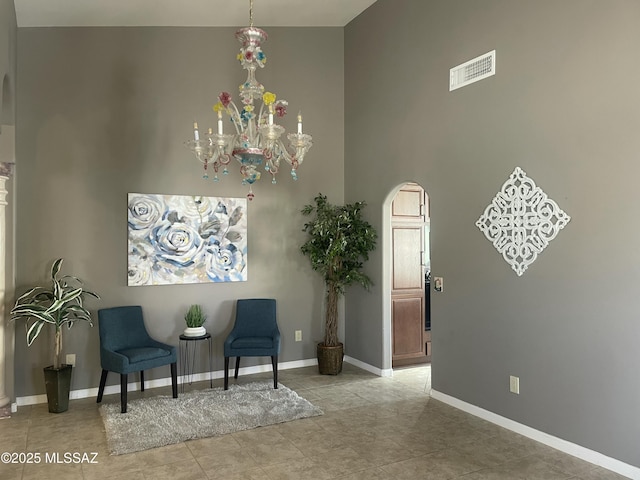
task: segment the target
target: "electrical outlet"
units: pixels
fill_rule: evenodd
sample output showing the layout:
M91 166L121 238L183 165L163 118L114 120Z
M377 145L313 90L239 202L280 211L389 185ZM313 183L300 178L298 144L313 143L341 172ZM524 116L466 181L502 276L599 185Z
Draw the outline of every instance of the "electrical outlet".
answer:
M302 330L296 330L295 333L295 341L298 342L302 341Z
M510 392L512 393L519 394L519 377L514 376L510 376Z
M75 366L76 362L76 355L74 354L67 354L66 357L66 364L70 365Z

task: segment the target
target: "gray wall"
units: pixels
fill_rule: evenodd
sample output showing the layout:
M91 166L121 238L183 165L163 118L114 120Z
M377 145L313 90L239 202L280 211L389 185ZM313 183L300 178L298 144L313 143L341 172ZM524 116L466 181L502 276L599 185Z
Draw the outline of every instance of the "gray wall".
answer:
M431 201L431 254L433 275L445 277L445 292L432 295L433 389L635 466L640 466L640 386L638 374L640 243L640 225L637 220L640 131L640 64L634 61L640 41L640 3L633 0L542 0L533 2L521 0L380 0L345 28L345 201L366 200L372 221L381 228L383 199L400 183L411 179L425 186ZM518 278L474 224L515 167L520 166L573 219L522 277ZM376 285L372 295L356 289L348 291L346 341L354 357L381 366L382 335L381 272L383 248L379 248L368 266ZM454 92L448 92L448 69L496 48L497 75ZM521 395L509 394L509 375L520 376Z
M15 110L16 60L17 30L16 17L14 3L12 0L0 0L0 125L15 125Z
M285 168L274 186L266 176L254 186L255 198L248 206L248 245L249 281L241 283L127 287L127 192L244 197L249 189L240 185L240 175L233 164L230 175L218 184L202 179L201 165L181 143L191 137L194 118L203 126L214 126L213 105L222 89L234 93L247 76L235 59L240 46L232 28L21 28L18 33L19 113L17 152L19 163L17 290L46 281L52 260L64 256L63 271L78 276L103 299L89 303L92 309L129 304L142 304L149 331L157 338L175 344L184 327L183 314L191 303L200 303L209 317L205 326L215 337L215 369L222 369L222 342L231 325L235 298L276 297L283 340L281 362L315 358L315 342L321 338L322 283L298 249L303 240L301 208L321 190L334 202L343 202L344 109L343 98L343 28L271 28L263 49L268 57L267 67L257 73L258 80L289 103L289 113L283 122L289 131L296 128L296 113L302 108L306 130L314 136L314 146L299 171L300 179L294 183ZM51 340L44 335L27 349L22 328L16 335L17 396L44 393L42 367L51 363ZM65 336L65 352L78 354L72 389L97 387L100 375L98 329L77 325ZM303 330L303 343L293 343L295 329ZM150 373L150 379L169 376L159 369ZM246 365L261 363L269 359L247 359Z

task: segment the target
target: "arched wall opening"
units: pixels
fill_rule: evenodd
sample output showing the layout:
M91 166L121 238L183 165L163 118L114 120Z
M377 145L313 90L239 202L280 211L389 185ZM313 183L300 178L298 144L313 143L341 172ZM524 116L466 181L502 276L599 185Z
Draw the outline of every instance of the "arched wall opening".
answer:
M11 86L11 82L8 74L5 74L2 81L2 88L0 91L0 126L5 125L14 125L13 96Z
M11 90L10 80L8 74L5 74L2 81L2 86L0 92L0 162L15 163L15 131L13 111L13 98Z
M422 246L421 264L427 269L430 265L429 244L429 235L430 227L428 203L429 196L424 186L414 181L409 180L396 185L386 196L382 206L383 211L382 226L382 246L383 250L382 267L382 343L382 375L387 376L392 375L394 361L394 348L393 303L392 299L393 285L393 250L394 246L393 233L393 222L392 209L394 200L400 191L411 185L418 186L424 190L425 201L424 210L424 242ZM422 322L426 321L425 313L429 318L430 322L429 302L425 301L422 318L418 319ZM425 298L429 293L425 288ZM429 270L422 270L426 274Z

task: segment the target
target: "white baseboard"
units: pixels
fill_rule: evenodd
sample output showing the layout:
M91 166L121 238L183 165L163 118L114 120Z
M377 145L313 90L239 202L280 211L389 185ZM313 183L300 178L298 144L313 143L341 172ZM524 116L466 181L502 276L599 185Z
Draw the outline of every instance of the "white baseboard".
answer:
M219 379L224 377L224 370L219 370L211 372L211 378L209 372L198 373L190 376L178 376L178 383L190 382L206 381L210 379ZM393 370L382 370L348 356L344 356L344 361L365 370L382 377L389 377L393 375ZM18 397L13 405L12 410L17 412L17 407L31 405L46 403L47 399L46 394ZM317 365L317 358L278 363L279 370L285 370L305 367ZM241 367L239 373L242 375L270 372L273 366L269 363L265 364L246 367ZM76 390L70 391L70 399L80 399L84 398L97 397L98 387ZM155 388L169 386L171 385L171 377L163 378L145 381L145 388ZM115 394L120 392L120 386L117 384L105 387L104 395ZM138 391L140 388L139 382L130 382L128 385L128 392Z
M211 372L211 378L209 372L198 373L190 376L178 376L179 385L185 382L190 382L206 381L210 379L219 379L224 377L224 370L219 370ZM346 355L344 361L379 376L386 377L390 377L394 374L392 370L383 370ZM278 363L279 370L285 370L305 367L317 365L317 358ZM16 398L16 412L18 406L25 406L46 403L47 399L46 394L20 397ZM271 372L273 366L269 363L265 364L246 367L241 367L239 373L245 375L268 372ZM74 390L70 392L70 399L80 399L84 398L97 397L98 391L98 387L93 388ZM145 381L145 388L155 388L169 386L171 385L171 377L163 378ZM120 393L120 384L105 386L104 395ZM138 381L128 383L128 391L131 392L140 390L140 385Z
M47 402L46 394L39 395L35 395L22 397L17 397L15 402L18 407L23 406L39 404Z
M278 371L311 366L317 365L317 358L309 359L278 363ZM239 371L242 375L270 372L272 371L272 365L270 364L265 364L247 367L241 367ZM214 378L224 378L224 371L222 370L214 372ZM208 380L208 373L204 373L202 380Z
M188 376L178 376L178 383L204 381L214 379L224 378L224 371L220 370L211 372L211 378L209 372L200 373ZM46 403L47 399L46 394L18 397L12 407L14 414L17 410L17 407L31 405ZM310 366L317 365L317 359L310 359L279 363L278 366L279 371ZM80 399L84 398L97 397L98 391L98 387L85 389L71 390L69 399ZM254 374L272 371L272 365L270 363L259 365L240 368L239 373L242 375ZM145 380L145 389L171 386L171 377L149 380ZM120 384L105 386L104 395L120 393ZM131 392L140 390L140 383L136 381L128 383L128 392Z
M369 372L382 377L393 377L393 369L380 369L356 359L345 355L344 357L344 361Z
M515 432L563 452L635 480L640 480L640 468L635 467L597 452L537 430L458 399L435 390L431 390L431 397L442 402L507 429Z

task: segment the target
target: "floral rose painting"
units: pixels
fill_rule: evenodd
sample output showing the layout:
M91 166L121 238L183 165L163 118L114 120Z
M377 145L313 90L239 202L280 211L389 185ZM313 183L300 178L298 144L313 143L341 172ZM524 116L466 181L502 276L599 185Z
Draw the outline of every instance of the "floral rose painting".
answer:
M247 281L247 233L246 199L130 193L128 197L128 286Z

